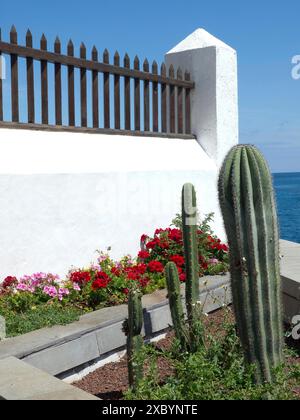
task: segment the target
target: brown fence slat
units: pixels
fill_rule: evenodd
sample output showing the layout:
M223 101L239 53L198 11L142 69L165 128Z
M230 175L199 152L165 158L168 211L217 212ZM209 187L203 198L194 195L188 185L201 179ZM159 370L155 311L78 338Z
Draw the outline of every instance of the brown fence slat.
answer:
M87 127L87 86L86 69L81 67L80 72L80 97L81 107L80 105L81 113L81 126L83 127ZM84 44L85 43L81 43L80 48L80 58L85 60L86 58L86 48Z
M144 80L144 131L150 131L150 101L149 86L149 82L148 80ZM147 58L144 62L143 67L143 71L145 72L149 72L149 64Z
M69 122L69 126L75 126L75 98L74 77L74 66L72 65L68 65L68 106ZM72 40L70 40L67 47L67 52L68 56L73 57L74 55L74 46Z
M46 60L41 60L41 96L42 120L42 124L48 124L48 64ZM40 46L41 50L46 51L47 49L47 40L44 34L43 34L40 42Z
M99 81L98 72L94 70L92 72L92 102L93 122L93 127L95 128L99 128ZM96 47L94 46L92 50L92 60L96 62L98 61L98 52Z
M158 132L159 127L158 122L158 83L156 82L152 82L152 113L153 111L152 120L152 127L154 132ZM154 61L152 67L152 74L158 75L158 66L156 62L157 61Z
M131 130L131 102L130 81L130 77L125 76L124 81L124 95L125 115L125 130ZM130 59L127 53L124 58L124 68L130 69Z
M164 133L168 132L167 131L167 86L164 82L161 85L161 131ZM163 63L161 66L161 75L166 78L166 65Z
M191 89L187 89L186 87L185 92L185 134L191 134ZM185 73L185 81L190 81L190 73L186 72Z
M115 74L114 77L114 125L115 129L120 129L120 76ZM120 57L118 52L116 51L115 55L114 56L114 66L120 66Z
M26 60L27 80L27 99L28 119L28 123L34 123L35 121L35 107L34 102L35 104L34 91L34 76L33 59L28 57ZM32 35L29 29L26 34L26 45L27 47L32 48L33 44Z
M19 108L18 75L18 56L15 54L11 54L11 95L12 117L12 121L15 122L19 122ZM11 29L10 36L10 40L11 44L17 44L17 35L16 28L13 26Z
M61 64L57 63L55 63L55 117L56 125L62 125L62 88L61 69ZM55 40L54 47L54 52L57 54L61 54L61 44L59 39L58 36Z
M183 132L183 88L178 86L177 89L177 119L178 123L177 132L180 134L184 133ZM181 81L183 77L181 68L179 67L177 71L177 80Z
M104 90L104 128L110 128L110 75L107 71L103 76ZM103 54L103 61L105 64L109 64L109 53L107 49L106 48Z
M170 85L169 87L170 91L170 131L171 133L175 133L175 92L175 87L174 85ZM169 69L169 77L173 79L175 74L173 65L171 65Z
M194 88L194 83L190 81L184 81L180 82L176 79L164 78L159 75L154 75L150 73L146 73L128 68L124 68L98 62L98 64L90 60L85 60L78 58L62 55L58 57L55 53L33 49L0 41L0 50L5 54L16 54L20 57L31 57L36 60L45 60L51 63L57 62L66 66L70 65L79 68L84 68L87 70L96 70L103 73L108 72L113 75L115 74L132 78L138 78L141 80L146 80L161 83L165 83L176 86L180 85L180 86L192 89Z
M0 121L3 121L3 93L2 76L3 78L2 72L3 68L2 63L1 50L0 52ZM0 29L0 42L1 40L1 27Z
M136 78L134 80L134 107L135 125L135 129L136 131L140 131L140 79ZM136 56L134 60L134 67L135 71L140 69L140 62L138 57Z

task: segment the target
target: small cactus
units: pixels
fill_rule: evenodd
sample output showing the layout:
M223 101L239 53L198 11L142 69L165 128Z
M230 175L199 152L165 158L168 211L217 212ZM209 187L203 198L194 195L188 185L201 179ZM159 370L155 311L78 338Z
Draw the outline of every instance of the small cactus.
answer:
M219 199L222 211L230 249L231 281L234 306L238 329L247 362L256 366L256 383L271 382L273 378L272 371L282 362L282 349L283 341L279 254L279 239L277 215L272 180L266 161L258 150L253 146L235 146L227 156L220 172L219 183Z
M123 326L123 329L127 337L127 347L128 369L129 384L132 389L135 390L137 389L139 383L143 377L143 362L140 358L140 354L143 343L143 337L141 336L141 332L143 324L143 313L141 297L141 293L136 290L132 290L129 292L128 303L128 320L126 320Z
M186 333L184 315L182 303L181 299L180 286L180 282L177 267L173 262L169 262L166 266L165 271L168 292L168 296L171 315L176 337L180 344L182 351L186 351L188 347L188 343Z

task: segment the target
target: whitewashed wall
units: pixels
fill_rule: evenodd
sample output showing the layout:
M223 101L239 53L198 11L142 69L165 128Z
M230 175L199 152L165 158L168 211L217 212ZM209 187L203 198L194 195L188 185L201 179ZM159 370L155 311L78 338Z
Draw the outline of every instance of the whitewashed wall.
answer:
M215 125L224 113L223 107L232 107L227 111L233 115L226 128L226 142L222 142L221 125L213 128L218 134L213 140L220 153L215 155L206 150L200 139L189 140L83 134L6 129L0 129L0 279L7 275L29 274L38 271L49 271L64 275L72 265L79 267L87 264L96 257L95 250L112 247L112 256L116 258L128 253L137 254L141 234L152 234L155 228L168 226L180 208L180 197L182 185L186 182L193 182L197 190L199 211L202 216L210 212L215 212L215 231L224 239L224 232L218 205L216 184L220 158L237 140L237 111L231 97L227 102L228 92L217 92L209 86L212 93L211 105L215 102ZM216 64L213 59L206 70L209 75ZM201 120L202 131L206 123ZM233 86L228 90L237 88Z

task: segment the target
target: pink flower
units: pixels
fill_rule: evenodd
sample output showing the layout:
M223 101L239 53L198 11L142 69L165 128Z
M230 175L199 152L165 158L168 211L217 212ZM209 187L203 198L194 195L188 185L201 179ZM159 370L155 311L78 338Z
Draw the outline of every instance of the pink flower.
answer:
M58 293L57 294L57 289L53 286L46 286L43 288L43 292L52 298L57 297Z
M219 262L219 260L214 258L212 259L211 259L207 262L209 262L209 264L213 265L217 265Z
M76 283L73 283L73 290L77 291L81 291L81 290L80 286Z
M23 283L19 283L17 286L17 290L23 291L27 291L28 290L28 286L27 285Z

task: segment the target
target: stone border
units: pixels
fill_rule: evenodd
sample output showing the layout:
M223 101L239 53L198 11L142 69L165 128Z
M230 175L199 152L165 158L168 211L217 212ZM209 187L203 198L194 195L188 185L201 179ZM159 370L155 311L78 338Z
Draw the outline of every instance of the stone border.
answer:
M0 360L12 356L25 362L50 374L63 378L69 377L86 368L124 349L126 340L122 330L122 324L127 315L127 305L122 305L117 307L107 308L82 316L79 321L68 325L42 329L25 335L5 340L0 343ZM281 245L282 260L281 267L283 290L283 300L285 321L290 322L295 315L300 315L300 245L282 240ZM171 318L165 289L143 297L144 317L144 337L149 338L162 334L171 324ZM201 292L200 299L204 305L204 311L208 313L218 309L223 305L231 302L231 297L229 283L229 275L224 276L206 277L201 280Z

